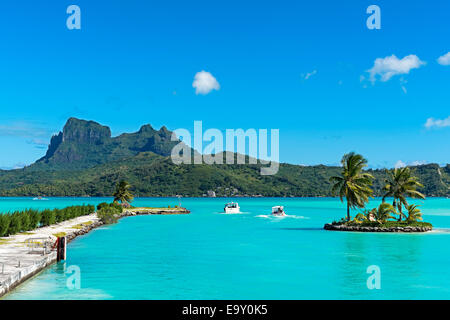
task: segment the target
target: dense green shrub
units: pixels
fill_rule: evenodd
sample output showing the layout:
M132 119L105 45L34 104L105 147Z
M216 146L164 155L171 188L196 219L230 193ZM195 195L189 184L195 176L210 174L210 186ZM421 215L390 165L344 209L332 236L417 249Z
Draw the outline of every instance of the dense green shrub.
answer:
M106 202L103 202L97 205L97 210L100 210L105 207L109 207L110 205L110 204Z
M116 209L119 213L121 213L123 212L123 208L120 204L115 202L109 203L104 202L97 205L97 209L98 211L104 208L112 208Z
M90 214L95 211L95 206L91 205L83 205L81 206L73 206L62 209L46 209L42 211L31 209L10 213L0 214L0 237L2 237L36 229L37 227L48 226L60 222L81 216Z
M22 230L22 219L19 212L17 212L17 211L9 215L11 219L8 233L11 235L11 234L15 234L21 232Z
M17 213L20 218L21 221L20 226L20 231L25 231L30 230L31 222L31 217L27 211L23 212L19 212Z
M35 229L40 225L42 216L40 212L38 210L34 210L30 209L29 211L28 209L28 214L30 215L31 221L30 225L30 229Z
M56 214L55 210L54 210L47 209L42 212L42 226L48 226L56 223Z
M55 218L57 223L59 223L65 220L66 220L65 214L65 210L55 209Z
M11 219L9 214L0 214L0 237L8 236L10 234L8 233Z
M123 212L123 208L122 205L119 204L115 202L114 202L110 204L110 207L114 208L121 213Z
M112 206L106 206L97 211L97 215L102 222L106 224L109 224L116 223L121 212L116 208Z

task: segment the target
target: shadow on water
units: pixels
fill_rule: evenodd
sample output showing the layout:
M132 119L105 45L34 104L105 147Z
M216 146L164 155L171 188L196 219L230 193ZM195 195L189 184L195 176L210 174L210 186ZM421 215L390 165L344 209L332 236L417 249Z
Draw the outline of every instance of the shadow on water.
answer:
M416 285L426 285L426 283L422 283L423 279L423 272L420 261L423 254L423 246L426 239L419 235L402 236L400 235L392 242L382 244L384 245L379 247L384 254L380 254L382 267L386 266L386 270L391 266L408 266L405 268L397 268L391 275L391 282L395 281L403 284L403 289L397 290L399 293L406 294L408 299L414 299L420 297L420 290L416 289ZM402 286L397 286L393 283L389 283L387 287L400 287Z
M66 262L59 262L54 265L53 266L53 270L55 273L64 275L66 271Z
M414 298L417 293L410 286L417 283L420 284L421 277L420 260L422 253L423 238L419 236L410 234L376 234L354 233L344 233L341 244L341 256L337 259L339 267L336 270L337 285L343 296L359 299L375 299L380 297L380 292L383 292L384 297L394 293L391 288L407 284L408 289L396 290L396 294L407 294L406 298ZM368 278L367 267L374 265L380 268L383 281L382 290L369 290L366 284ZM408 266L402 268L398 266Z
M363 292L365 291L365 278L366 274L365 272L368 265L367 256L367 241L371 242L364 234L352 233L344 233L342 241L342 255L338 261L340 261L339 267L336 269L337 273L336 276L338 288L340 288L342 296L345 296L353 298L360 298L364 296Z

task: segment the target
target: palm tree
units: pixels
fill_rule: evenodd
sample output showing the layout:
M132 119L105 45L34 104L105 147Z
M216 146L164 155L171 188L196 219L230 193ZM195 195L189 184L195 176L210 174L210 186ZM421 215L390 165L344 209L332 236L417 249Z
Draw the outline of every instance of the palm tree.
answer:
M423 185L418 181L417 177L412 176L410 168L406 167L402 168L397 168L393 170L386 170L388 177L385 181L385 185L383 189L385 193L383 197L383 202L385 202L386 197L393 197L393 205L398 211L400 222L404 215L402 211L402 206L408 207L408 204L406 199L409 195L409 197L416 198L425 199L425 195L416 190L419 187L423 187Z
M116 186L116 190L114 194L113 193L114 198L114 202L116 202L120 201L124 206L124 204L128 205L134 198L134 197L128 189L132 186L127 182L123 180Z
M394 219L394 217L390 214L396 214L396 209L390 204L386 203L382 203L377 209L372 209L375 211L373 211L378 222L383 223L387 221L389 219Z
M413 222L419 220L423 220L422 215L422 213L419 208L418 210L418 205L411 204L411 205L406 206L407 211L408 215L407 220L409 222Z
M333 195L338 194L342 203L345 196L347 203L347 221L350 221L350 209L359 208L364 208L366 202L368 202L373 192L370 187L374 178L371 174L362 171L367 165L367 160L362 156L353 152L344 155L341 161L343 168L342 172L340 176L334 176L330 178L330 182L334 184L331 191Z
M362 222L368 220L368 218L365 214L361 213L358 213L355 217L354 219L358 222Z

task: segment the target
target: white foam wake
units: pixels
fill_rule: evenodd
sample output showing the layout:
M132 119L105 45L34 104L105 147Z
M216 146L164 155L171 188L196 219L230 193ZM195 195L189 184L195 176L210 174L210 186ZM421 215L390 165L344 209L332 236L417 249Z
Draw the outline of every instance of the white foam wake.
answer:
M254 217L256 217L260 218L277 219L309 219L309 217L294 215L276 216L278 215L258 215Z

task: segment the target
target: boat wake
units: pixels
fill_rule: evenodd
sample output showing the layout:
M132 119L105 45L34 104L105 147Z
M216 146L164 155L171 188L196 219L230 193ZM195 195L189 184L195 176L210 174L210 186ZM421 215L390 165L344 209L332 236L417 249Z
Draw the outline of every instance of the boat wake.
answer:
M258 215L254 217L261 218L263 218L276 220L283 219L309 219L309 217L294 215L277 216L275 215Z
M429 232L426 233L435 233L446 234L450 234L450 228L433 228L433 230Z

